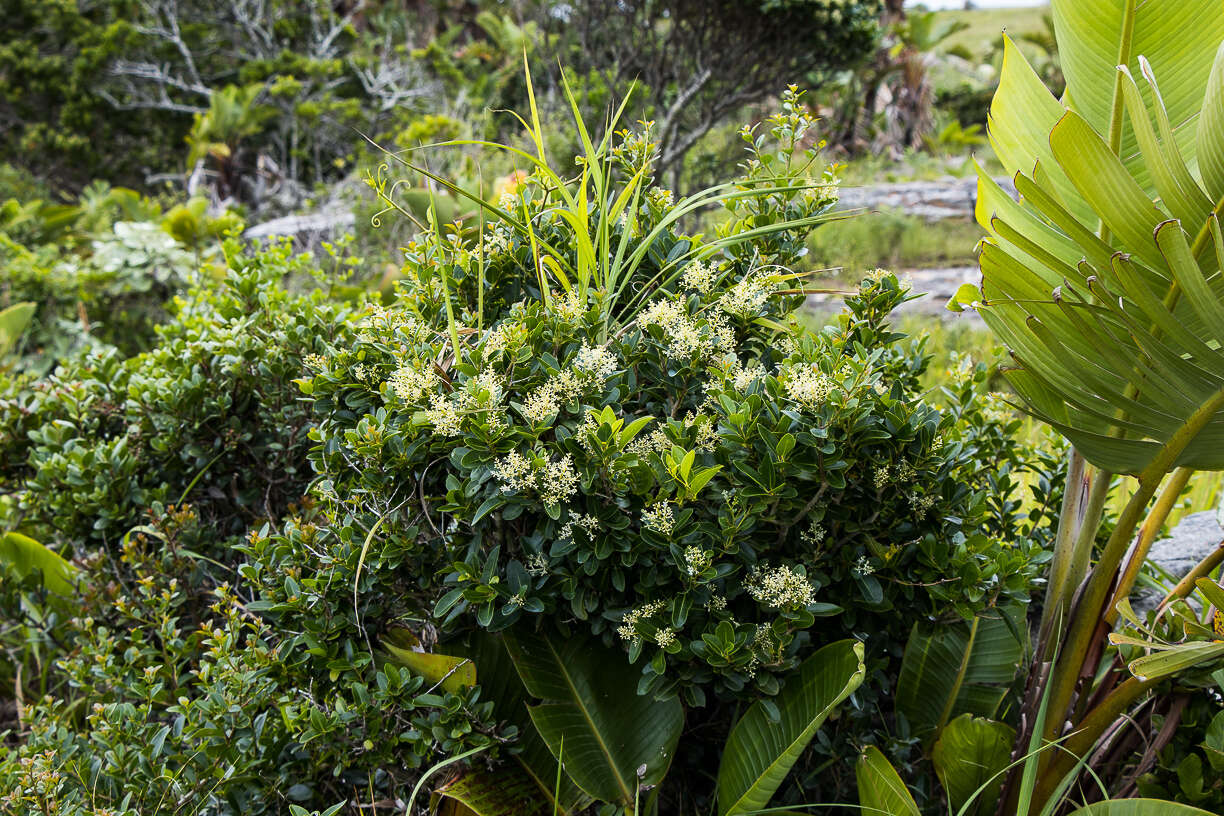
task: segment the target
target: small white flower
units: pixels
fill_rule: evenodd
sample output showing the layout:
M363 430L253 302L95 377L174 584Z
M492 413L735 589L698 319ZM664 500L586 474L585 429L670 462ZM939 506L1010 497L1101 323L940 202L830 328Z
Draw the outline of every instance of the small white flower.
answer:
M644 526L666 536L670 535L674 526L674 515L671 505L666 502L660 502L642 511L641 518Z

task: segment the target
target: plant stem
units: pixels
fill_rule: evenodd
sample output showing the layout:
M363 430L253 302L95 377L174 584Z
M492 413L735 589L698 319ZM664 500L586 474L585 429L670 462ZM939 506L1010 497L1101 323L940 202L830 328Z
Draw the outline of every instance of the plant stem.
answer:
M1050 709L1052 715L1046 726L1044 738L1054 740L1061 730L1083 670L1091 639L1102 617L1102 609L1118 568L1149 501L1155 493L1163 478L1186 447L1210 421L1224 404L1224 389L1220 389L1199 407L1168 441L1138 478L1138 487L1122 512L1117 524L1070 614L1071 627L1050 681Z
M1143 564L1158 533L1194 471L1190 468L1182 467L1174 471L1160 493L1151 511L1141 526L1138 540L1128 560L1126 568L1120 577L1113 595L1105 614L1106 625L1111 626L1116 622L1118 615L1116 608L1117 603L1128 597Z
M1046 802L1066 774L1070 772L1082 756L1087 753L1110 725L1137 700L1161 681L1157 679L1141 681L1131 676L1083 718L1073 734L1063 743L1066 750L1054 753L1038 779L1033 800L1034 805Z

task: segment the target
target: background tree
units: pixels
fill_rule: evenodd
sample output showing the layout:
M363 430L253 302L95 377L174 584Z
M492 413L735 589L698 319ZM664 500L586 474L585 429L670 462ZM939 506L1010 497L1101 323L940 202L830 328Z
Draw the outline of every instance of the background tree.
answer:
M645 87L660 147L660 167L673 170L692 146L722 120L740 108L761 101L789 83L802 83L811 89L838 72L857 63L872 52L879 36L880 0L578 0L568 14L548 13L544 20L572 38L567 64L603 74L609 85L622 86L635 79Z

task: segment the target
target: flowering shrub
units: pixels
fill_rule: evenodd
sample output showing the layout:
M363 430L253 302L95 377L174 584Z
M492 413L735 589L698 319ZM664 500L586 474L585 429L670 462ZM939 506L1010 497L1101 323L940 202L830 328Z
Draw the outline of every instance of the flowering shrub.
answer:
M893 629L899 641L914 618L973 612L1028 590L1027 551L1005 548L978 529L984 498L967 487L965 475L981 468L948 416L919 399L917 379L925 362L910 359L884 320L906 293L893 274L872 272L836 324L813 332L795 314L804 296L793 271L812 217L836 201L833 168L815 170L816 153L796 150L811 123L792 92L765 132L743 131L750 155L737 195L724 201L733 215L714 237L682 234L672 193L650 186L614 221L605 245L643 259L615 288L542 273L562 266L541 247L558 247L578 267L587 225L567 213L572 194L539 171L498 203L503 220L480 231L439 224L410 247L396 302L369 308L352 343L335 343L301 387L314 401L318 490L335 505L340 532L381 522L379 540L414 566L418 610L444 632L567 622L621 646L644 673L639 691L702 704L711 690L721 697L770 694L811 645L864 631ZM650 166L648 134L625 134L606 170L629 180Z
M112 347L81 356L40 380L29 372L0 381L0 519L68 558L77 595L55 595L35 570L0 584L0 675L24 708L0 752L0 812L239 814L368 807L407 798L425 765L475 749L491 760L542 748L505 674L513 660L488 633L570 635L639 677L638 693L668 700L679 736L681 703L703 707L715 730L728 726L743 702L770 698L813 648L849 636L866 642L869 678L797 768L789 801L827 785L819 766L895 732L894 758L913 742L882 702L913 623L967 620L983 609L1028 599L1038 519L1014 502L1021 474L1042 464L1008 439L1017 421L998 399L983 396L987 368L967 366L939 409L921 392L926 352L889 327L888 315L908 294L892 273L870 272L832 324L814 329L802 318L804 237L836 203L836 174L804 146L812 123L793 90L775 118L742 134L749 153L742 178L722 191L681 199L654 184L649 126L587 150L574 179L562 179L541 160L511 180L483 223L433 223L408 249L396 295L345 303L311 262L282 245L247 252L227 241L224 274L174 299L152 349L128 358ZM706 779L715 741L696 740L667 763L681 769L663 807L710 806ZM707 234L687 228L712 203L729 217ZM442 674L421 668L433 658L452 668Z

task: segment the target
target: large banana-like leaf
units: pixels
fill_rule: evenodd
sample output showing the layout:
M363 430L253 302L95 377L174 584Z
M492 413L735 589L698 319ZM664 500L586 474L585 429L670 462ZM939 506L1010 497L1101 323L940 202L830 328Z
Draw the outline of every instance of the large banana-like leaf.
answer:
M1148 799L1131 799L1127 800L1111 800L1096 803L1075 811L1071 816L1210 816L1210 812L1187 805L1164 800Z
M1013 171L1021 202L1012 201L980 172L978 218L991 234L982 244L983 318L1010 349L1017 366L1007 375L1032 412L1064 433L1090 462L1113 472L1140 473L1151 466L1224 469L1224 243L1217 216L1224 205L1224 136L1197 123L1224 123L1224 3L1195 0L1080 0L1055 3L1056 16L1071 53L1066 109L1048 94L1014 47L1009 46L1000 87L991 111L991 135L1001 160ZM1202 23L1186 33L1169 35L1171 20L1185 22L1191 9ZM1110 144L1122 133L1120 155ZM1132 68L1114 66L1120 54ZM1119 33L1102 45L1103 31Z
M541 796L536 782L515 764L504 764L493 771L475 770L458 777L435 791L430 800L439 816L540 816L554 816L554 811L547 797Z
M48 591L62 598L74 596L78 572L77 568L56 553L37 541L19 533L7 532L0 536L0 569L19 580L33 573L39 574L43 585Z
M1012 612L1013 620L1009 622L1001 616L1006 612L996 611L977 617L970 623L935 627L915 626L906 645L896 689L896 708L907 720L912 733L929 745L949 721L963 713L987 717L994 716L1023 659L1026 645L1017 638L1024 612Z
M856 766L856 779L859 797L860 812L865 816L920 816L919 808L897 772L878 748L870 744L863 751Z
M539 634L522 629L504 634L508 652L527 691L542 702L529 707L532 723L554 756L559 758L567 775L578 787L597 800L632 806L639 788L657 785L670 766L683 725L683 708L678 700L658 701L636 693L639 674L620 652L607 649L587 638Z
M558 774L558 762L536 730L528 711L527 692L505 647L502 636L479 632L472 636L472 642L463 653L476 664L483 699L492 702L497 719L507 719L518 728L517 750L512 759L534 783L537 795L547 804L548 812L554 816L580 811L591 802L590 797L577 787L566 774Z
M0 359L6 356L15 348L20 337L33 317L35 310L35 304L27 302L12 305L0 311Z
M992 814L1000 793L1002 773L1008 766L1013 743L1016 737L1015 729L1004 723L965 714L948 723L932 753L932 760L952 810L960 816L974 816Z
M863 645L859 641L845 640L824 647L806 659L773 702L781 718L772 722L762 702L755 703L734 726L724 749L718 776L719 816L752 812L766 807L770 799L830 712L862 683L865 673Z
M1067 83L1064 101L1102 135L1109 134L1117 73L1115 69L1121 61L1135 76L1139 74L1138 57L1144 56L1160 78L1160 91L1180 154L1188 160L1192 157L1203 94L1203 82L1220 43L1224 38L1224 4L1217 0L1052 0L1051 7L1060 61ZM1129 170L1139 178L1146 176L1134 132L1124 120L1120 132L1120 153Z

